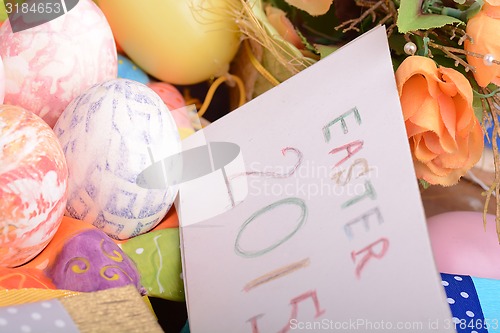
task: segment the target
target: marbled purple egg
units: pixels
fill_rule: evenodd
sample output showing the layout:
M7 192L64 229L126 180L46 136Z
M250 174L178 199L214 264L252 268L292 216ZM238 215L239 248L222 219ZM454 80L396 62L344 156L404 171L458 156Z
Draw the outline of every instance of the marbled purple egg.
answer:
M178 190L178 186L172 186L165 189L145 189L136 184L138 175L153 163L151 156L157 161L180 152L181 148L179 134L172 116L159 96L146 86L140 83L124 79L114 79L94 86L71 102L59 119L54 128L63 148L68 166L69 173L68 200L65 213L72 217L92 224L115 239L127 239L149 231L159 223L171 206Z
M54 263L48 268L46 273L58 289L70 290L84 292L91 292L128 285L135 285L142 294L145 291L140 284L140 277L136 267L129 257L104 233L98 230L87 230L75 236L67 241L58 255Z

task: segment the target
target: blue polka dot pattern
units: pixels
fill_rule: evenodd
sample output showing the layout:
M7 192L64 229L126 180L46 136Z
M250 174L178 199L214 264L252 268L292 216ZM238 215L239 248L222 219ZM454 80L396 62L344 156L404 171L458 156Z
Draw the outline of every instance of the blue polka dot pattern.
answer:
M150 82L149 76L129 59L122 55L118 54L118 77L135 81L139 82L146 85Z
M462 275L457 275L441 273L442 280L442 284L445 290L447 296L447 300L451 310L453 318L453 322L458 333L487 333L485 320L474 284L470 276Z

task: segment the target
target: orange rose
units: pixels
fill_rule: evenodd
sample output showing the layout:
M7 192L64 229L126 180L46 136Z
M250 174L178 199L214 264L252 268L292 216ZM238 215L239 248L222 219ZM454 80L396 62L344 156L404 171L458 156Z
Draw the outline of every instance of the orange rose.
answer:
M300 9L305 11L309 14L313 16L323 15L323 14L327 13L333 1L334 0L286 0L287 3Z
M396 80L402 107L404 119L417 177L426 181L431 184L439 184L445 186L453 185L480 159L484 146L482 130L473 110L472 103L473 98L471 84L462 74L452 68L442 67L437 68L433 60L426 57L412 56L405 59L396 72Z
M271 24L276 30L280 35L281 37L299 49L304 48L304 44L297 33L293 25L287 17L285 12L278 8L268 5L265 9L267 18Z
M466 33L472 37L473 41L466 40L464 46L465 50L485 55L492 55L496 60L500 60L500 39L498 34L500 30L500 1L496 0L489 0L483 7L480 12L470 19L467 24ZM500 86L500 65L492 63L487 65L482 58L471 56L467 56L467 60L469 64L475 67L476 71L473 75L480 86L485 87L490 83L494 83Z

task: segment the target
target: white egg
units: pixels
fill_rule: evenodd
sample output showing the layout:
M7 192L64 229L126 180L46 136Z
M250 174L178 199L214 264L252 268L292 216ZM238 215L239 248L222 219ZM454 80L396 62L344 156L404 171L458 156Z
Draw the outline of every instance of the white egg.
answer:
M66 214L94 225L115 239L126 239L149 231L159 223L172 205L178 190L178 186L172 186L166 189L144 189L136 184L137 176L152 163L151 154L156 161L181 152L180 138L174 120L162 100L151 89L140 83L124 79L113 79L94 86L72 101L62 114L55 126L54 130L60 141L67 160L69 174L68 197Z

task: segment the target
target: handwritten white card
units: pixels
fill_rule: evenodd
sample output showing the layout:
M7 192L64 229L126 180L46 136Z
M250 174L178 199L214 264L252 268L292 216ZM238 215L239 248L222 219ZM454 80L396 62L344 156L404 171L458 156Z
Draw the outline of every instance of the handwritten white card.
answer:
M227 202L227 210L198 223L189 220L189 214L182 214L183 202L189 201L189 195L183 195L181 184L179 204L184 272L190 327L192 332L296 332L338 331L453 332L453 326L439 276L435 268L395 83L385 29L379 26L331 55L209 126L183 143L187 148L196 146L203 134L208 142L229 142L240 146L245 171L226 171L225 196L229 197L236 181L246 180L246 199ZM201 182L199 190L205 200L200 210L208 207L221 188L202 187Z

